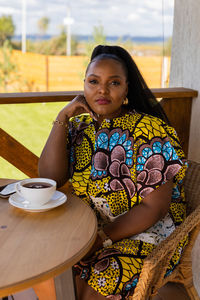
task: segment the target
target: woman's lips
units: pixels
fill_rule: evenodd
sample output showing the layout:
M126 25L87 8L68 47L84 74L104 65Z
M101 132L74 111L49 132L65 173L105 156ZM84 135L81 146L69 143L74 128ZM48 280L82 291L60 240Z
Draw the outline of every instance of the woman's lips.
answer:
M110 100L105 98L100 98L95 101L100 105L105 105L110 103Z

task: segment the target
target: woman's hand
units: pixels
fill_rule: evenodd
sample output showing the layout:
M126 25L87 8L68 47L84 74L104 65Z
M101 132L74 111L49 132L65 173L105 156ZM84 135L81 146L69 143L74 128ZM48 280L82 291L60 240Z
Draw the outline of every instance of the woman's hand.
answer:
M52 129L48 139L40 157L38 169L39 169L39 176L44 177L51 178L57 181L58 186L62 186L69 178L69 163L68 165L69 158L69 154L66 146L67 136L68 133L65 126L55 124ZM95 119L95 115L88 105L86 100L83 95L78 95L68 104L60 111L57 117L57 120L67 125L69 118L73 117L82 113L90 113L91 117Z
M80 114L85 113L89 113L92 118L96 119L96 115L91 109L87 103L86 99L85 99L84 95L78 95L68 104L60 111L57 118L61 121L65 121L65 120Z

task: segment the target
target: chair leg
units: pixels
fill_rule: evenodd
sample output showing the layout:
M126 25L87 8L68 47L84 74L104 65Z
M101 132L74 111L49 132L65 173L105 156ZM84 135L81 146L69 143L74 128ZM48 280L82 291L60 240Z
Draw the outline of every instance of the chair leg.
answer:
M180 270L181 278L182 278L182 282L188 294L191 299L192 300L200 300L200 298L194 286L193 281L193 277L191 265L193 265L190 263L189 267L188 264L182 266Z
M190 285L192 286L185 286L185 288L191 300L200 300L200 298L194 286L195 285Z
M58 276L54 278L56 291L57 300L61 300L65 299L72 300L76 300L76 292L75 283L73 275L73 271L72 268L70 268L63 273Z

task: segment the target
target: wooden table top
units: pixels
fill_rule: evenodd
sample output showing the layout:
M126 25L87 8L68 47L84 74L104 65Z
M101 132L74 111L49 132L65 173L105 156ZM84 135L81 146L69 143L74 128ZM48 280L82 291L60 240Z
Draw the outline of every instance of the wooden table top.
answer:
M67 202L57 208L44 212L35 213L23 211L10 205L7 198L0 198L0 293L0 297L2 297L32 286L37 283L58 275L77 262L86 254L92 245L96 237L97 229L96 217L91 209L77 197L69 192L67 188L58 189L67 194ZM8 181L0 179L0 185L4 184Z

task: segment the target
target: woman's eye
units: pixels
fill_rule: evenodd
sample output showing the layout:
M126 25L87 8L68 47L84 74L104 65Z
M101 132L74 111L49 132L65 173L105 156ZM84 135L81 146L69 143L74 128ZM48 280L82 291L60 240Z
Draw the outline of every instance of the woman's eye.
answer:
M111 85L117 86L120 85L120 82L118 81L113 81L112 80Z
M90 82L88 83L93 84L97 84L99 82L95 79L92 79L88 81Z

